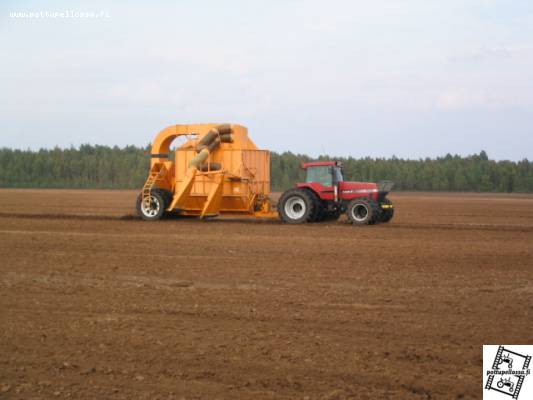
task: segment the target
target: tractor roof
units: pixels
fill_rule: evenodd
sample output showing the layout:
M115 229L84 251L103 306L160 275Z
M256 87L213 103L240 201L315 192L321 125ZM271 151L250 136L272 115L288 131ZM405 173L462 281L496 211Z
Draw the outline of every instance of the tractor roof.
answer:
M334 161L314 161L312 162L302 163L302 168L304 169L312 167L327 166L339 166L341 165L340 162Z

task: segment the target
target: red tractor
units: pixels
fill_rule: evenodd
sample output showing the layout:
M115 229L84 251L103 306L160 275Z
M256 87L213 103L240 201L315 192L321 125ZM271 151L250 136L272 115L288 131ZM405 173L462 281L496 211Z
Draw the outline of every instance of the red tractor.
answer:
M294 224L338 219L342 213L346 212L350 221L355 224L374 224L380 222L387 222L391 220L394 214L394 209L390 200L386 198L393 186L392 182L386 181L378 183L358 182L348 182L343 180L342 166L340 162L330 161L302 163L302 167L306 172L306 179L304 183L298 183L295 188L290 189L283 193L278 202L278 209L280 217L284 222Z

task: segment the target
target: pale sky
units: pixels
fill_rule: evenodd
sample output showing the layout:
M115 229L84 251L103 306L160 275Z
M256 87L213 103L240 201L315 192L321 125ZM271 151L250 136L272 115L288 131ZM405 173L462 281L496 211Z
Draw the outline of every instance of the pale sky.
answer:
M78 146L83 143L113 145L146 145L162 128L176 123L231 122L248 126L251 137L261 148L316 155L367 156L415 158L451 154L468 155L484 149L492 159L533 159L533 0L333 0L323 1L185 0L144 2L4 1L0 4L0 147L30 148ZM10 12L102 12L103 18L14 18Z

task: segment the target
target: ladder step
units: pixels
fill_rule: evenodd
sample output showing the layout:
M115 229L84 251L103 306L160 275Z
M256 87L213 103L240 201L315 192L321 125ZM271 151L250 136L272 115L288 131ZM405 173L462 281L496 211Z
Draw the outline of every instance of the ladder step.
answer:
M166 174L167 170L164 164L155 164L151 169L148 177L144 185L143 184L142 195L143 199L149 197L154 186L159 179L163 178Z

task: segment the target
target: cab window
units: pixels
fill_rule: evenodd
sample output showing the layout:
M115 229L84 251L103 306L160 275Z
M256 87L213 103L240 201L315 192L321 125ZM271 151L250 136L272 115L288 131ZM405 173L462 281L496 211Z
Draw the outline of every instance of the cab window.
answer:
M328 166L319 166L317 167L311 167L307 169L307 175L306 182L309 183L315 182L320 183L325 186L333 186L332 177L332 168Z

